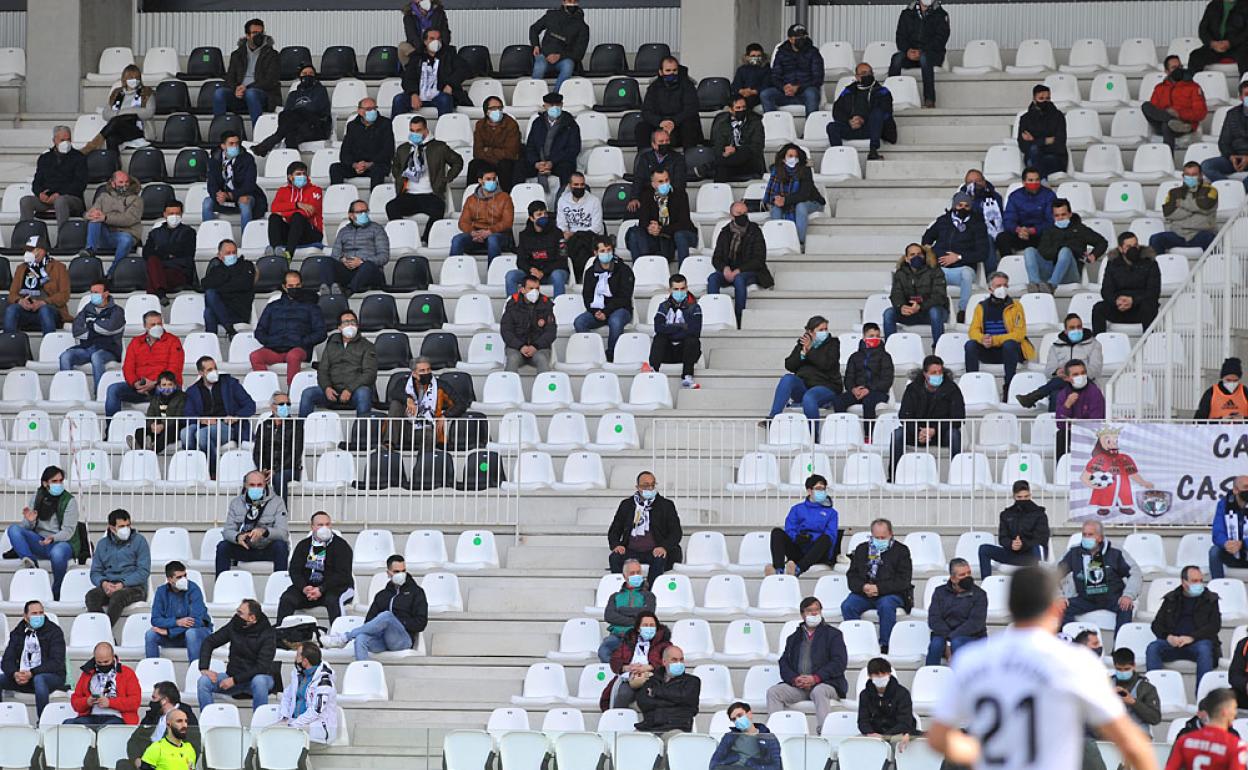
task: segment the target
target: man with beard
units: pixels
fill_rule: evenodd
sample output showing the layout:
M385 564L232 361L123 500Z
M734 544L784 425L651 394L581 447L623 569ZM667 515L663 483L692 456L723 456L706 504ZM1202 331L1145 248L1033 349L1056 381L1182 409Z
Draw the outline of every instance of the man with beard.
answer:
M1164 64L1166 78L1155 87L1149 99L1141 105L1141 109L1153 132L1162 135L1164 142L1174 150L1176 137L1189 134L1197 130L1208 113L1205 96L1200 85L1191 80L1179 57L1172 55L1166 57Z
M193 770L196 762L196 751L187 738L189 730L187 716L181 709L175 709L166 716L167 727L164 737L150 746L144 753L140 761L140 770Z
M1025 165L1039 170L1042 178L1046 180L1049 174L1066 170L1068 161L1065 116L1051 101L1051 91L1048 85L1042 83L1033 87L1033 102L1019 120L1018 146L1024 157Z
M992 562L1017 566L1033 565L1039 562L1050 539L1049 523L1045 509L1032 501L1030 485L1028 481L1020 479L1014 482L1012 490L1014 503L999 514L998 545L984 544L979 546L980 577L982 581L992 575Z

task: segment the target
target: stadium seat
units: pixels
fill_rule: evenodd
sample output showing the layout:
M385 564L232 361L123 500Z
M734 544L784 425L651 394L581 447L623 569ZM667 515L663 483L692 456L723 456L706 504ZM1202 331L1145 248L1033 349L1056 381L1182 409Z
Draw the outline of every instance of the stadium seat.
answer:
M790 618L801 603L802 593L799 582L794 576L783 574L766 575L759 587L758 601L755 606L749 607L748 612L751 616L769 618Z
M721 532L701 531L690 535L682 562L674 565L672 569L689 574L708 574L728 568L730 560L726 540Z
M539 663L529 666L525 674L522 695L512 696L511 701L514 705L525 706L538 706L556 704L566 701L569 695L565 671L562 665L554 663Z

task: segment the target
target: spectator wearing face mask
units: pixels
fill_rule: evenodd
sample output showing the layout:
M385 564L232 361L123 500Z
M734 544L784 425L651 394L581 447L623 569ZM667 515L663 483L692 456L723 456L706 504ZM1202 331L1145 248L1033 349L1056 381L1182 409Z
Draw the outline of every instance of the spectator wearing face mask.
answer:
M793 506L787 514L783 528L772 528L770 538L772 562L765 567L765 575L782 574L797 576L808 571L813 565L834 562L839 551L839 513L833 506L827 490L828 484L826 478L818 474L813 474L805 480L806 498Z
M552 68L556 74L555 91L573 74L585 55L590 37L590 30L578 0L563 0L560 8L549 10L529 28L529 41L533 50L534 62L532 77L539 80L546 78Z
M146 538L132 527L130 514L125 509L115 509L109 513L107 533L96 543L92 558L90 578L94 587L85 594L84 601L88 612L106 612L115 627L127 605L146 600L151 563L149 546Z
M1099 380L1103 370L1103 351L1099 341L1083 325L1081 318L1076 313L1069 313L1064 320L1064 329L1050 347L1044 370L1051 378L1044 386L1034 391L1016 396L1018 403L1029 409L1045 398L1049 398L1049 411L1056 411L1058 400L1052 397L1070 381L1065 366L1077 359L1085 365L1088 378L1094 381Z
M761 92L760 99L765 112L770 112L787 105L804 105L807 116L818 110L822 99L822 89L824 81L824 61L817 47L813 44L804 25L799 23L790 26L787 31L787 40L776 49L772 65L770 85Z
M688 69L671 55L661 61L658 74L647 86L641 109L641 119L636 127L634 139L638 150L644 150L654 131L662 129L668 133L673 145L687 149L704 143L700 118L700 106L694 81L689 76Z
M1177 137L1190 135L1197 130L1208 113L1208 109L1203 91L1200 85L1191 80L1179 57L1175 55L1166 56L1163 66L1167 77L1155 86L1149 99L1141 105L1141 109L1153 132L1162 135L1164 142L1174 150Z
M688 173L684 154L672 148L671 134L663 129L657 129L651 133L649 147L638 151L634 162L632 184L627 208L629 212L636 212L641 205L641 199L653 193L649 182L656 171L667 171L668 179L673 189L686 190Z
M1220 499L1214 513L1211 535L1212 543L1209 554L1210 577L1214 579L1225 577L1225 567L1241 569L1248 568L1248 552L1244 548L1245 534L1248 530L1248 476L1240 475L1235 477L1232 490Z
M1150 237L1149 246L1160 254L1179 248L1189 248L1208 249L1217 234L1218 191L1202 175L1200 165L1193 161L1184 164L1182 174L1183 185L1169 190L1162 207L1166 230Z
M505 284L508 295L514 295L518 289L521 281L527 274L536 277L541 285L551 285L553 290L552 296L557 297L564 293L569 277L568 257L563 233L548 210L544 201L531 201L528 207L528 215L524 229L520 233L516 250L517 256L516 269L508 272L505 277Z
M67 720L63 724L92 726L115 725L138 725L138 712L142 695L138 679L133 669L123 665L117 658L112 643L100 642L94 646L93 658L80 666L81 673L70 699L70 704L77 716Z
M1023 186L1009 194L1006 201L1002 224L1002 232L998 235L995 246L997 254L1014 254L1038 243L1040 234L1053 225L1053 204L1057 197L1053 190L1042 184L1040 171L1033 167L1026 167L1022 174Z
M38 559L48 559L51 565L53 598L59 601L61 586L70 560L80 549L78 530L79 511L76 497L65 489L65 472L55 465L50 465L42 471L39 485L18 521L7 528L7 537L20 562L22 569L38 569ZM12 672L11 667L2 670Z
M318 407L337 409L353 408L357 417L368 415L372 409L373 393L377 372L376 348L372 342L360 336L358 318L353 311L346 310L339 314L338 333L329 338L322 352L318 367L317 387L305 389L302 394L298 415L304 419Z
M82 154L87 155L106 146L109 151L119 153L122 148L137 149L150 145L145 136L145 121L151 120L155 113L155 90L143 84L141 70L137 65L131 64L123 68L119 85L111 90L102 110L102 115L107 121L100 133L84 146Z
M961 647L970 642L987 637L986 620L988 601L987 594L975 584L970 565L965 559L955 558L949 562L949 580L937 586L932 596L928 610L928 625L932 632L925 665L931 666L945 665L945 661L953 658Z
M748 297L748 287L753 284L765 289L771 288L776 284L767 266L767 252L765 239L760 226L749 219L747 205L742 201L736 201L730 207L731 218L726 226L720 230L714 248L712 264L716 271L707 277L707 294L718 294L723 289L731 285L734 297L734 311L737 327L741 328Z
M463 415L469 405L458 397L454 389L446 386L434 375L432 362L424 356L415 359L410 377L405 384L401 398L395 398L390 401L388 413L392 432L390 439L391 446L402 451L430 452L439 447L445 447L448 433L448 421Z
M399 44L398 51L401 66L406 66L412 55L422 50L424 46L425 32L431 28L439 30L441 40L450 45L451 33L448 19L443 0L411 0L405 4L402 12L404 32L404 41Z
M250 353L250 361L253 371L265 371L273 364L285 363L288 388L306 360L310 360L313 348L326 339L325 325L317 303L317 296L315 290L302 288L302 277L298 271L290 270L284 274L282 292L279 298L266 304L255 329L255 338L263 347Z
M269 247L265 253L292 259L298 248L322 243L324 226L322 212L324 194L320 187L311 182L306 164L297 160L287 167L288 184L279 188L274 198L268 223Z
M330 180L333 185L344 183L348 179L367 177L370 183L370 191L386 181L394 155L395 143L391 121L379 113L377 102L372 97L366 97L357 103L357 116L347 123L343 141L339 148L339 160L330 165Z
M428 218L422 236L422 242L427 242L433 224L445 215L449 198L448 187L463 168L463 158L445 143L435 139L425 119L419 115L413 115L409 122L408 140L396 148L391 171L396 189L395 198L385 205L389 221L424 213Z
M110 274L116 263L129 254L136 244L142 241L143 229L142 223L143 205L140 182L125 172L120 170L113 173L108 183L97 190L91 206L84 214L87 224L86 248L80 254L95 256L112 250L113 258Z
M61 353L58 364L61 371L68 371L90 362L94 383L97 389L109 363L120 361L122 350L121 341L125 326L124 309L112 299L105 280L98 280L90 285L89 301L78 312L73 321L72 333L77 344Z
M779 741L770 732L766 725L756 721L749 704L739 701L731 704L726 710L730 721L729 731L723 735L710 760L710 770L731 770L744 767L754 770L781 770L782 765Z
M1081 528L1081 538L1057 563L1058 573L1062 580L1062 589L1066 604L1062 624L1078 619L1080 615L1100 610L1108 610L1116 615L1115 631L1131 621L1142 584L1142 572L1130 554L1115 546L1105 536L1101 521L1085 521Z
M518 290L511 295L505 307L500 323L500 333L505 346L506 371L518 372L522 366L531 365L538 374L552 370L552 348L557 335L557 326L554 314L554 303L540 292L540 279L533 275L523 277L523 291Z
M334 279L345 296L385 287L384 267L390 258L390 242L383 225L371 219L367 202L358 200L349 205L347 224L339 229L330 255L338 260L334 265Z
M619 503L607 534L609 549L609 568L612 573L621 573L625 561L631 558L649 566L649 581L653 584L672 565L682 561L681 541L683 534L679 515L673 502L657 492L657 481L655 475L647 470L637 476L635 493Z
M317 142L333 138L333 118L329 93L319 81L314 67L308 62L299 69L296 85L288 94L282 111L278 112L278 125L273 134L253 146L252 152L262 158L280 144L293 149L306 142Z
M1082 646L1088 649L1100 660L1103 656L1103 647L1099 632L1095 630L1084 628L1070 641L1077 646Z
M594 263L586 269L582 286L583 299L587 310L574 319L574 328L577 333L592 331L605 325L609 330L606 354L608 362L613 361L615 345L627 324L631 321L635 278L631 268L615 254L613 241L606 237L598 237L594 247L596 257Z
M236 243L230 239L223 239L218 246L217 258L211 261L200 286L205 290L204 303L204 326L207 333L216 334L219 326L224 328L229 337L234 337L236 324L250 323L255 292L256 274L255 265L240 254Z
M662 255L669 262L682 263L698 240L698 232L691 219L689 199L686 190L674 187L666 170L656 170L651 173L649 194L643 194L638 212L638 224L626 233L626 243L634 258L644 255Z
M1047 179L1050 174L1066 170L1068 162L1067 140L1065 116L1052 101L1051 91L1048 85L1041 83L1033 87L1033 99L1027 110L1020 119L1017 138L1019 150L1023 155L1026 166L1037 169L1040 179Z
M428 620L428 602L421 586L408 574L405 560L400 554L388 556L386 570L388 579L371 601L364 623L345 634L330 634L325 639L326 647L338 647L353 644L355 660L367 660L371 653L401 651L416 648L419 634L425 630Z
M891 632L895 624L898 609L910 611L913 605L913 570L910 552L907 546L895 539L892 525L889 520L880 518L873 521L870 528L871 538L859 544L851 556L847 579L850 593L841 604L842 617L846 620L857 620L869 609L876 610L879 618L881 653L887 654Z
M961 391L945 368L943 359L931 354L922 361L922 371L912 377L903 394L899 415L902 425L895 429L891 441L891 467L895 468L908 444L926 449L932 447L948 447L950 459L960 453L961 422L967 415Z
M682 649L673 644L666 647L662 653L662 669L656 671L636 692L635 701L642 716L634 728L640 732L657 733L668 739L674 734L692 732L694 728L694 720L699 710L701 680L687 671Z
M778 664L781 681L767 689L767 711L773 714L800 703L811 701L815 711L817 724L822 727L835 702L848 693L848 683L844 675L848 664L848 655L841 631L824 621L822 604L815 596L802 598L799 609L802 622L785 640Z
M459 106L470 106L471 102L463 86L464 82L473 76L471 68L458 54L455 48L441 39L441 29L429 28L424 31L422 50L408 60L403 69L401 82L402 90L396 94L391 105L391 118L410 113L415 113L424 108L434 108L439 116L453 112Z
M1161 723L1162 713L1159 696L1153 684L1136 670L1135 655L1131 648L1121 647L1114 651L1112 656L1114 669L1111 679L1111 684L1122 701L1132 719L1139 727L1147 732L1154 726Z
M876 81L871 65L862 61L855 68L855 80L844 88L836 98L832 106L833 120L827 124L826 131L830 147L839 147L847 140L869 139L868 160L884 160L879 151L882 139L894 144L897 139L897 128L893 116L893 100L891 92L881 83Z
M769 171L769 178L763 197L763 206L768 208L770 220L787 220L794 223L801 246L805 248L809 216L822 210L827 203L818 187L814 184L813 175L805 151L794 144L787 144L779 150Z
M1035 358L1035 350L1026 335L1026 321L1023 306L1007 295L1008 275L998 272L990 275L988 281L990 296L976 306L968 333L969 338L964 347L967 372L978 372L981 360L986 363L1001 363L1004 369L1004 383L1003 394L1008 393L1009 385L1019 364Z
M771 70L765 50L760 43L750 43L747 47L741 63L735 71L730 88L734 96L745 97L748 109L752 111L761 105L760 93L770 85Z
M768 422L792 403L800 403L805 417L817 425L821 408L835 404L843 387L840 366L839 340L829 332L827 319L817 314L808 320L802 334L785 360L784 366L788 373L782 376L775 389L772 405L767 416Z
M581 281L585 263L593 256L595 240L605 234L602 200L588 189L585 177L580 171L570 175L568 186L560 196L556 204L556 226L562 233L570 263L571 270L577 282Z
M257 181L258 170L255 157L241 146L241 138L237 132L229 130L222 132L220 147L210 154L207 166L207 194L202 203L201 212L202 222L212 221L225 212L238 212L243 231L253 218L262 218L267 210L267 196Z
M301 730L307 734L310 743L325 746L336 741L338 726L341 719L337 702L335 672L322 658L322 649L312 642L303 642L296 650L293 669L288 684L284 689L279 708L279 719L277 724Z
M972 168L964 176L964 182L961 191L972 197L972 209L983 217L988 236L988 257L985 263L985 271L990 272L996 271L999 260L996 242L1004 230L1004 202L994 185L985 178L981 170Z
M1165 663L1180 660L1196 662L1196 681L1200 681L1206 674L1216 668L1221 652L1220 631L1222 623L1218 594L1208 591L1200 567L1188 565L1182 569L1180 586L1165 594L1150 627L1157 639L1146 648L1147 671L1160 670Z
M201 711L211 705L217 692L232 696L251 696L253 711L267 704L269 695L274 687L275 675L280 675L280 668L275 668L276 631L256 599L243 599L233 617L205 641L198 665L201 675L197 684L198 703ZM213 651L228 644L229 648L225 674L210 668Z
M914 0L899 16L896 32L897 51L892 57L889 69L889 77L900 75L903 69L920 68L923 88L923 108L935 108L935 69L943 66L950 29L948 13L943 9L941 0Z
M228 571L237 562L271 561L275 572L287 570L289 546L287 540L287 508L282 498L270 492L265 474L257 469L245 474L242 492L230 501L222 530L222 542L217 545L215 559L215 575Z
M634 558L625 559L622 568L623 581L619 590L608 597L604 610L604 621L607 625L608 633L601 643L597 654L600 662L609 663L613 654L622 644L626 635L636 627L637 620L642 612L654 613L656 600L643 575L640 561Z
M1192 51L1189 57L1189 68L1194 72L1200 72L1206 67L1223 61L1234 61L1242 74L1248 70L1248 9L1238 2L1210 0L1205 8L1198 27L1198 36L1202 45Z
M1239 102L1233 105L1226 114L1218 141L1219 156L1206 159L1201 165L1204 176L1211 181L1219 181L1227 178L1234 174L1248 171L1248 82L1241 82L1237 91ZM1248 54L1248 45L1244 50Z
M837 411L844 412L854 405L862 405L866 435L869 439L872 434L877 407L889 400L895 375L895 369L892 357L885 349L879 326L869 321L862 328L862 339L857 350L849 356L844 373L844 391L838 400Z
M278 495L286 499L288 484L292 481L299 481L301 477L304 442L304 426L302 421L294 419L289 395L279 392L273 394L269 419L262 421L256 429L252 447L252 455L254 466L264 474L267 482Z
M711 126L711 141L715 182L739 182L753 180L764 172L764 130L761 118L748 107L748 99L737 95L730 101L725 110L716 116Z
M199 585L189 580L186 567L182 562L174 560L167 563L164 569L166 581L157 588L152 601L151 626L145 635L145 658L158 658L162 647L186 648L188 661L193 664L198 661L201 645L212 631L213 625L212 619L207 610L203 592Z
M1152 247L1141 247L1135 234L1129 231L1118 234L1118 249L1109 253L1101 283L1101 301L1093 305L1092 326L1094 335L1104 333L1109 323L1140 324L1145 330L1151 325L1159 310L1161 295L1161 274Z
M499 255L514 248L512 233L514 206L511 196L500 188L497 173L493 168L482 165L476 189L464 199L458 224L460 232L451 239L450 256L467 254L478 255L485 252L489 264Z
M1050 535L1050 528L1045 509L1039 506L1032 500L1031 489L1028 481L1020 479L1014 482L1012 489L1014 503L999 513L998 544L981 544L978 550L981 580L991 576L993 562L1015 566L1028 566L1038 563L1048 546Z
M489 96L482 104L484 116L474 124L472 160L468 164L467 179L478 179L484 168L492 167L497 171L500 188L509 194L516 183L516 164L520 162L523 149L521 131L515 119L504 111L502 100L496 96Z
M608 665L615 676L604 688L600 697L600 705L603 711L612 708L628 708L634 704L638 690L655 676L664 671L663 654L671 644L670 629L659 622L653 610L641 609L636 613L635 618L610 657Z
M52 147L38 156L31 184L32 194L24 196L19 201L20 220L34 220L36 213L54 211L58 229L63 228L70 217L79 216L85 211L84 196L88 179L86 159L84 154L73 147L70 126L58 125L52 131Z
M696 389L700 387L694 380L693 373L696 364L701 357L702 350L700 337L702 329L702 311L695 296L689 292L686 277L678 273L669 277L669 296L657 307L653 322L655 330L647 364L643 365L642 371L659 371L664 363L681 363L681 387L685 389Z
M310 535L296 543L292 550L289 571L291 584L280 596L276 624L281 625L283 619L297 610L324 606L331 623L345 612L355 595L352 571L353 551L343 536L334 534L330 514L318 510L310 519Z
M1075 359L1066 364L1067 384L1055 395L1057 424L1056 449L1056 459L1060 461L1069 449L1070 435L1073 422L1080 422L1086 425L1094 421L1103 421L1106 416L1106 405L1104 396L1098 385L1089 378L1087 366L1082 361Z
M869 680L858 698L858 729L862 735L883 740L894 746L898 753L904 752L914 734L918 734L911 694L894 676L892 666L886 658L876 657L868 661L867 670Z
M934 346L939 340L949 316L946 270L942 268L932 247L913 243L907 245L893 273L890 294L890 306L883 311L883 330L886 338L897 332L898 323L907 326L925 324L930 325ZM964 313L959 310L959 321Z
M157 385L157 380L161 373L172 372L180 381L184 360L184 351L178 338L172 334L165 334L161 314L153 310L143 314L145 333L132 338L125 352L122 369L125 382L115 383L109 387L105 402L105 414L110 417L120 410L122 403L136 403L149 400Z
M533 123L527 137L525 149L525 162L521 175L526 178L535 177L539 183L550 189L549 181L552 176L557 179L559 187L565 186L578 167L578 157L581 150L581 138L579 126L573 116L563 110L563 96L555 91L543 97L543 111Z
M65 638L62 629L47 617L42 602L35 600L26 600L22 617L9 634L0 667L0 690L35 695L36 717L41 716L48 703L52 692L64 689L66 678Z
M989 251L987 229L983 217L974 210L974 199L964 192L959 191L952 198L950 209L932 222L922 236L922 244L930 247L944 273L947 284L957 284L960 289L958 309L958 322L962 323L970 298L978 266L987 262Z
M179 419L185 414L186 404L186 393L179 388L177 380L172 372L162 372L157 379L156 387L149 402L144 426L136 430L133 436L127 436L127 445L132 449L150 449L159 454L172 442L179 441L179 435L185 426L185 420Z
M198 281L195 267L196 231L184 223L183 204L175 200L167 203L164 209L164 223L151 229L143 245L142 254L146 264L148 292L156 295L163 305L169 305L168 292L191 287Z
M249 440L251 432L250 418L256 415L256 404L241 382L231 375L220 372L214 359L209 356L202 356L195 362L200 378L187 389L187 399L184 413L186 425L181 431L180 438L185 449L202 451L207 457L210 476L215 479L218 449L222 444Z

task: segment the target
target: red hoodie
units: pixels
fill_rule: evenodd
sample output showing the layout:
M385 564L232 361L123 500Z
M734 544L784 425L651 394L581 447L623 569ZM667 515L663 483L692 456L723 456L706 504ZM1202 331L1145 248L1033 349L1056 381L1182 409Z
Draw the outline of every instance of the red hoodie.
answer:
M179 339L167 330L160 339L149 345L146 332L132 339L125 352L123 367L123 374L126 382L132 386L141 378L154 382L162 372L168 371L173 373L181 386L185 353Z
M324 232L322 212L323 200L323 189L309 181L303 188L297 188L289 184L280 188L276 193L270 209L271 213L281 216L288 223L292 215L298 211L295 204L300 203L310 204L315 210L310 220L311 225L320 232Z
M126 725L137 725L139 721L138 712L142 699L142 694L137 677L132 669L118 663L118 672L116 678L116 695L109 700L109 707L120 712ZM71 706L79 716L91 715L92 706L87 702L90 696L89 687L94 671L94 660L90 660L82 667L82 671L71 698Z

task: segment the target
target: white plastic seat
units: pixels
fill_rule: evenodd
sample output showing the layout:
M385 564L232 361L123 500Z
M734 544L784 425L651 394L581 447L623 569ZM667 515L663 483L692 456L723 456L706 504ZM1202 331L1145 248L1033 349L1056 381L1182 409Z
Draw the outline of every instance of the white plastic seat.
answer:
M548 425L546 441L537 441L539 449L549 452L572 452L583 448L590 443L587 423L584 415L577 412L561 412L553 414ZM532 433L524 436L521 441L531 438L536 441L536 421L531 414L523 412L532 420ZM565 477L567 472L565 465Z
M700 662L712 659L715 654L715 647L708 622L701 618L687 618L678 620L671 624L671 642L682 649L688 662Z
M1083 168L1072 173L1073 178L1082 181L1107 181L1114 178L1121 178L1125 172L1120 149L1117 145L1103 143L1090 145L1085 152Z
M569 454L565 462L562 480L551 485L555 491L570 492L584 491L607 488L606 472L601 458L597 453L580 451Z
M513 466L509 481L505 482L502 488L511 491L534 491L551 487L556 480L552 456L545 452L529 451L519 453Z
M567 700L569 696L564 666L554 663L539 663L529 666L526 672L521 696L512 696L511 702L516 705L526 706L531 705L544 705L561 703Z
M556 364L556 368L562 371L583 373L602 368L606 363L605 345L602 335L595 333L574 333L568 340L564 353Z
M702 604L693 611L699 615L713 617L730 617L744 612L749 606L749 600L744 580L740 575L730 574L712 575L708 580Z
M563 409L569 408L575 399L570 379L567 373L560 371L547 371L539 374L534 378L529 400L523 408L540 412L551 412Z
M995 184L1007 183L1020 178L1022 171L1022 159L1017 147L1005 145L994 145L989 147L985 154L982 169L984 176Z
M1248 622L1248 598L1243 581L1235 578L1220 578L1209 581L1208 591L1219 595L1219 607L1224 625L1236 625L1241 623Z
M1003 66L999 46L995 40L984 39L967 41L963 51L962 65L952 67L952 73L962 75L982 75L991 72L1002 72Z
M852 147L841 146L828 148L824 153L820 163L819 172L814 176L817 184L831 184L846 181L850 179L862 179L862 172L857 150Z
M90 728L82 725L59 724L43 730L43 747L45 764L51 768L84 768L87 753L94 745L95 734Z
M753 493L766 491L778 487L780 480L778 461L775 455L764 452L752 452L744 455L739 462L736 475L736 481L727 485L727 491L731 493Z
M273 725L259 732L255 739L256 757L259 764L266 769L277 770L297 770L308 746L308 733L301 729L279 725ZM369 660L374 665L381 665Z
M1227 85L1226 77L1224 73L1211 70L1207 70L1195 74L1192 79L1204 92L1206 103L1209 108L1214 108L1232 102Z
M1144 675L1155 687L1159 696L1163 719L1170 719L1188 716L1195 713L1195 709L1187 700L1182 674L1177 671L1160 669L1146 672Z
M667 375L660 372L643 372L634 377L630 386L628 402L620 405L624 410L633 412L650 411L661 409L671 409L673 405L671 390Z
M725 666L717 664L703 664L692 669L690 673L701 680L700 704L703 709L727 705L735 700L730 670Z
M915 77L908 75L887 76L883 84L894 95L894 110L915 109L920 107L922 103L920 99L918 86Z
M912 564L915 573L939 573L948 570L948 563L939 533L928 531L916 531L908 534L904 537L903 541L911 553Z
M95 612L84 612L74 618L70 631L67 648L70 654L76 657L83 657L90 656L96 645L101 642L115 643L113 636L111 622L106 614Z
M1139 181L1157 181L1174 178L1176 172L1173 160L1173 152L1167 145L1159 143L1140 144L1136 149L1132 170L1124 174L1127 179Z
M1133 146L1145 142L1151 134L1151 128L1141 110L1136 107L1119 108L1113 116L1109 135L1105 138L1104 142L1121 146Z
M683 562L672 566L675 570L691 574L709 574L716 571L727 569L730 561L726 541L722 533L709 531L701 531L690 534L685 550Z
M455 574L447 572L428 573L419 583L425 592L431 614L437 614L463 611L463 602L458 580Z
M1060 71L1081 74L1089 74L1110 68L1105 42L1097 38L1078 39L1070 46L1068 63L1060 67Z
M520 406L525 403L525 399L521 384L520 376L513 372L491 372L487 377L481 394L480 403L488 409L512 409Z
M1044 77L1044 84L1050 87L1052 102L1062 109L1078 105L1082 100L1077 79L1075 75L1067 73L1056 73Z
M560 634L559 649L547 652L547 658L561 662L574 662L588 660L594 656L602 639L598 621L592 618L571 618L565 622Z
M791 617L800 604L802 597L801 585L796 577L784 574L776 574L765 576L759 588L758 600L755 606L748 608L750 616L776 618Z
M656 610L664 617L669 614L691 613L694 609L695 603L692 585L688 576L681 574L668 572L664 574L651 589L656 598Z
M505 346L500 335L493 332L478 332L472 336L468 349L466 360L456 365L457 369L474 374L486 374L491 371L502 368L505 363Z
M864 665L868 659L879 655L879 641L875 625L869 621L863 620L844 621L839 627L844 639L850 665Z
M481 329L493 331L497 326L490 298L484 294L475 293L462 295L456 301L452 317L452 323L444 324L443 329L454 333L463 332L474 332Z
M435 569L445 566L449 561L443 533L439 530L423 529L410 532L404 547L404 557L408 567L415 570Z
M915 712L925 716L931 714L941 693L949 684L952 680L952 670L944 666L923 666L916 671L911 689L914 708Z
M1017 45L1015 64L1005 67L1008 74L1036 74L1046 71L1052 71L1057 69L1056 62L1051 42L1046 39L1027 39L1022 41Z
M585 175L588 183L597 187L604 187L615 181L623 179L626 172L624 157L620 148L612 146L601 146L590 149L585 168Z
M886 479L883 462L881 455L871 452L857 452L846 457L843 465L840 482L833 485L837 491L863 491L883 487Z
M116 81L125 67L133 64L137 61L133 51L130 47L107 47L101 52L96 71L87 73L86 78L89 82L107 84Z
M212 600L206 604L212 612L233 612L241 601L248 598L254 599L258 598L252 573L244 570L229 570L216 576L212 593Z

